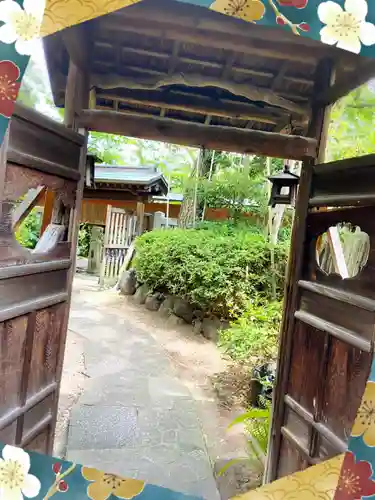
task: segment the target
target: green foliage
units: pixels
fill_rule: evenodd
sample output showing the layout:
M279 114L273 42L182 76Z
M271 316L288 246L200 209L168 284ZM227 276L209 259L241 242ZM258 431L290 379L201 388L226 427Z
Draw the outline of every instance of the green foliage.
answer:
M267 455L270 428L271 424L271 403L265 399L261 402L263 403L262 408L252 408L234 419L231 423L228 428L241 424L245 424L245 432L248 439L247 443L248 447L248 456L247 458L250 462L252 467L257 463L259 470L261 476L264 471L265 460ZM241 461L241 459L234 459L229 461L219 472L219 476L223 475L229 468L237 462Z
M197 205L200 210L197 216L201 217L203 207L210 208L227 208L230 219L236 222L242 219L247 212L257 216L259 225L264 227L268 214L268 190L269 182L267 178L266 157L246 156L230 153L211 151L204 151L202 163L199 176L192 175L185 183L185 195L193 199L197 191ZM271 169L272 173L279 171L283 165L282 160L273 159Z
M262 227L258 225L254 225L253 221L245 219L238 221L229 220L225 221L202 221L197 223L195 229L200 230L207 230L212 231L219 235L232 235L237 234L241 231L245 231L249 234L263 235L264 231Z
M41 224L41 214L34 208L28 215L21 224L16 232L16 238L19 244L26 248L34 249L39 239Z
M128 144L134 143L135 140L128 139L121 136L112 135L98 132L91 132L89 137L88 148L89 153L93 154L99 157L103 163L111 165L116 164L123 164L124 151L124 147Z
M256 458L262 465L267 454L270 428L271 422L271 404L268 400L264 400L264 408L252 408L246 415L246 433L248 436L249 457Z
M239 220L244 213L248 212L265 214L267 204L267 192L265 188L265 181L263 172L256 171L248 166L237 170L234 169L221 172L211 180L206 179L201 181L199 195L206 201L207 207L214 208L227 208L231 219L235 221Z
M82 224L81 224L78 236L78 255L82 257L88 257L91 239L91 229L92 229L91 225L84 223Z
M373 126L373 119L375 107L375 95L374 90L370 84L366 84L352 92L334 105L331 115L331 121L329 129L327 152L327 161L336 160L360 156L374 152L375 136L375 130Z
M242 229L235 230L228 225L224 225L221 232L219 228L202 230L190 229L159 230L143 234L137 241L137 251L135 264L140 281L147 283L154 290L165 291L185 298L202 310L213 313L224 318L236 317L244 311L249 300L256 296L267 298L271 294L272 276L270 269L270 246L262 234L254 234ZM286 245L277 245L275 249L277 266L276 270L277 292L281 293L286 261Z
M281 319L282 303L279 301L270 302L253 300L248 302L246 311L239 317L231 322L230 328L220 332L220 345L233 359L242 360L246 360L259 358L262 363L276 358L277 353L278 337Z

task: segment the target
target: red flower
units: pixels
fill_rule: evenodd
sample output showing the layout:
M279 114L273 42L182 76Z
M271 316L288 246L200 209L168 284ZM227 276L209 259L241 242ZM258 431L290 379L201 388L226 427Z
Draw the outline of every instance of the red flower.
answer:
M61 480L58 485L58 490L63 493L67 491L68 491L69 488L67 483L63 480Z
M310 30L310 25L304 22L302 24L301 22L298 26L302 31L309 32Z
M18 66L11 61L5 60L0 62L0 115L9 118L12 116L15 104L21 83L16 81L20 78L20 70Z
M60 473L61 469L61 463L57 462L53 464L53 471L56 475Z
M278 0L278 2L281 6L296 7L294 8L302 9L306 7L307 6L308 0Z
M339 479L338 484L334 498L334 500L356 500L368 496L375 495L375 482L370 479L373 474L372 465L366 461L359 461L355 464L355 458L352 452L346 452Z

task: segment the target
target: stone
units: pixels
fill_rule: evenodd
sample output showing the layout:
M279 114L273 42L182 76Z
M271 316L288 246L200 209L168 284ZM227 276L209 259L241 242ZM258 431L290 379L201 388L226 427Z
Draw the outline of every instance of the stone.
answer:
M174 301L173 309L173 313L177 316L185 320L185 322L189 323L191 324L193 320L194 316L193 317L194 310L191 304L187 301L181 298L177 297L176 297Z
M257 460L246 458L232 456L227 458L219 458L214 464L214 472L217 478L217 482L222 496L222 498L233 498L259 487L262 483L262 469ZM228 466L228 462L232 462L229 468ZM222 471L225 466L226 468L225 472Z
M194 319L202 321L204 317L205 313L201 310L196 309L196 310L193 311L193 315Z
M146 299L150 291L148 285L146 284L142 284L136 291L134 295L134 299L136 303L141 304L145 304Z
M210 318L204 318L202 324L202 333L205 338L214 342L217 342L219 338L219 332L221 329L221 324L220 320L216 317L212 317Z
M184 319L181 318L172 313L171 313L167 320L167 323L169 327L172 327L185 324L185 323Z
M203 321L199 319L195 319L193 322L193 332L198 335L200 335L202 332Z
M163 302L161 304L159 309L159 313L163 315L168 316L173 312L173 308L175 297L171 296L167 296Z
M145 305L146 309L150 310L151 311L158 311L162 302L162 300L163 296L159 293L155 293L155 294L146 296Z
M134 269L130 269L128 270L123 272L120 279L119 283L119 287L121 294L126 295L134 295L136 291L136 285L137 281L136 274L136 270Z

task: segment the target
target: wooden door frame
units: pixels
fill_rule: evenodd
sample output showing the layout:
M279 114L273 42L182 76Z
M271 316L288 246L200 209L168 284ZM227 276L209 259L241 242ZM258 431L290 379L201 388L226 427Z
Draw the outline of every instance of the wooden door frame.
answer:
M277 469L281 440L281 426L284 416L285 405L284 400L288 379L288 375L290 366L292 338L295 322L294 314L299 298L298 282L301 276L308 204L310 195L313 166L324 159L329 121L330 107L321 102L316 100L309 126L308 136L317 139L318 149L316 160L306 159L302 164L299 188L294 217L284 291L283 317L281 322L277 368L272 411L272 418L265 475L265 483L271 482L277 478ZM323 60L318 66L315 77L314 94L317 97L328 91L334 83L335 68L330 60Z
M90 86L87 68L83 69L78 67L70 57L69 62L69 69L66 90L66 98L64 118L64 123L66 127L81 134L84 139L84 144L81 150L79 165L79 169L80 177L76 193L75 207L71 214L69 225L69 233L68 238L71 243L71 266L68 278L67 288L68 298L66 312L63 323L63 333L59 350L59 364L57 370L57 378L59 385L58 389L56 393L55 410L53 417L53 436L54 436L57 422L58 404L60 393L64 359L68 330L68 325L71 307L73 281L76 269L77 247L84 188L85 184L87 160L88 130L84 129L79 129L76 124L75 120L81 110L89 105ZM48 453L52 454L53 448L52 442ZM44 225L47 222L43 220Z

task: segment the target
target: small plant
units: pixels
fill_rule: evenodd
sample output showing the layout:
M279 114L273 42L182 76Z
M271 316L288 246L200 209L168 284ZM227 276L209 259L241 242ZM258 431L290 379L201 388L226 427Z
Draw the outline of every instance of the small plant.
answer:
M252 357L255 362L258 358L263 363L269 360L275 360L277 353L279 329L281 320L282 302L277 301L271 302L256 298L250 302L249 300L245 313L230 323L230 328L221 332L220 337L220 345L224 350L228 354L234 359L239 360L248 360Z
M78 255L81 257L88 257L91 239L91 233L92 229L91 225L84 223L82 224L81 224L78 236Z
M252 408L248 411L240 415L233 420L229 426L231 428L236 425L243 424L248 441L248 457L238 458L228 461L225 465L219 472L219 476L223 475L228 469L236 463L243 461L244 459L249 460L252 467L255 465L261 476L263 475L267 457L269 436L271 421L271 403L267 398L262 398L262 408Z

